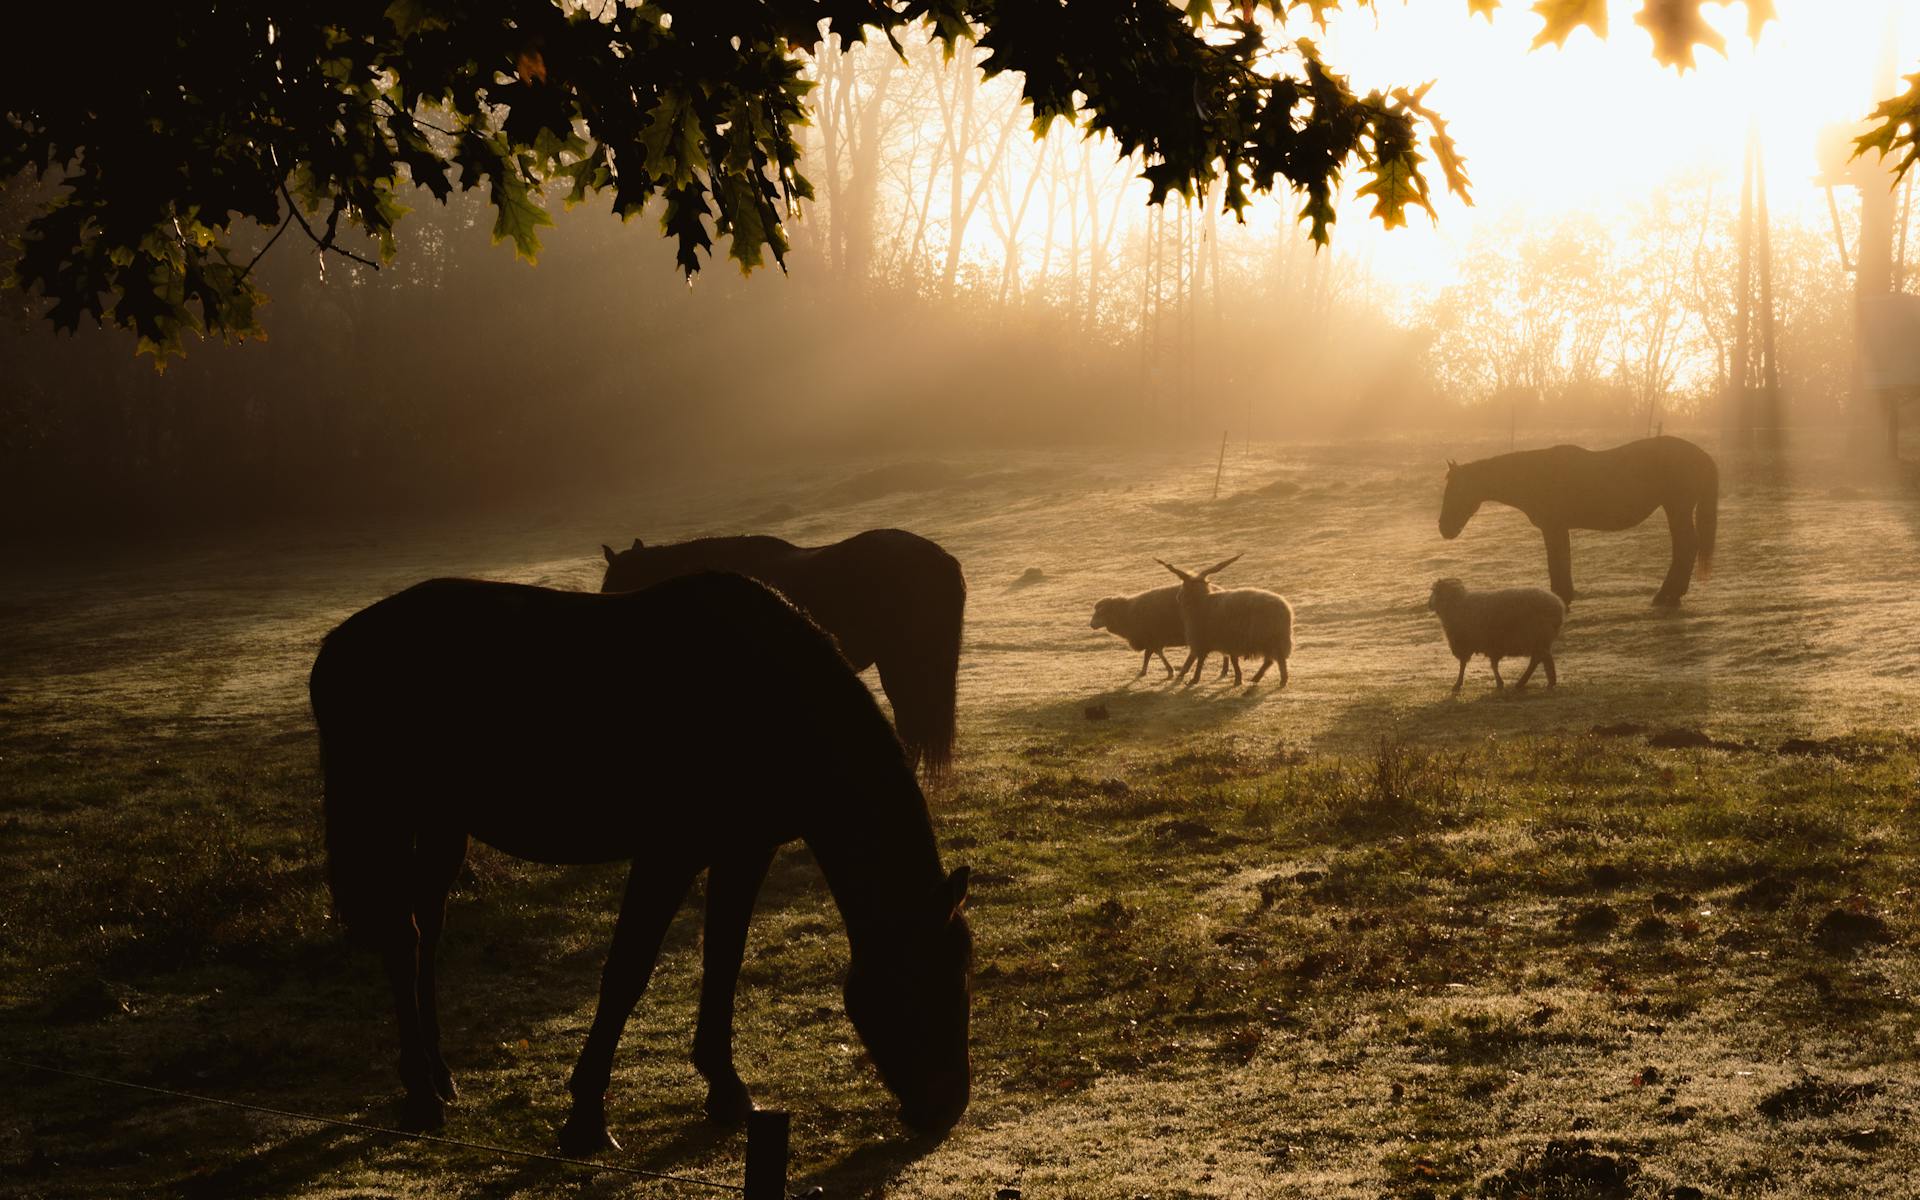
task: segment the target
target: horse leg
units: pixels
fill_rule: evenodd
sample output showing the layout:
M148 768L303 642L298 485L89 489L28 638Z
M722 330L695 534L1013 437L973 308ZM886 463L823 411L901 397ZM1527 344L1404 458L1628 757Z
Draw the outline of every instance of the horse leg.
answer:
M444 925L447 896L467 852L467 836L464 831L446 830L420 836L415 847L415 888L413 908L419 932L416 995L422 1041L433 1090L442 1101L453 1102L457 1095L451 1074L441 1054L436 993L436 949Z
M1280 672L1280 687L1285 688L1289 681L1288 659L1283 656L1278 661Z
M1489 656L1493 674L1496 681L1496 690L1504 690L1505 686L1504 681L1501 676L1499 668L1500 661L1500 657Z
M1232 664L1234 679L1234 683L1236 687L1241 686L1243 680L1239 656L1237 654L1226 656Z
M1222 655L1221 668L1216 678L1221 679L1225 678L1231 664L1231 656Z
M753 1109L751 1098L733 1063L733 1009L753 906L777 849L774 845L749 849L731 858L716 861L709 871L703 941L703 977L698 1019L693 1048L693 1063L710 1086L704 1109L711 1120L726 1126L742 1124Z
M1557 685L1555 662L1553 656L1550 651L1542 659L1548 683L1550 689Z
M1158 649L1152 652L1157 654L1165 669L1169 679L1173 678L1173 669L1166 657L1163 649Z
M1270 656L1265 656L1261 665L1253 677L1252 683L1257 685L1270 667L1274 664L1275 660Z
M1565 528L1543 528L1549 568L1551 590L1570 608L1573 602L1574 594L1571 569L1570 532Z
M1661 587L1652 600L1655 605L1678 606L1682 598L1689 589L1690 579L1697 555L1697 538L1691 508L1673 504L1665 506L1672 542L1672 556L1669 571Z
M608 958L603 971L599 1002L590 1031L568 1085L574 1103L558 1137L563 1150L571 1154L587 1154L618 1146L606 1131L604 1103L615 1050L628 1017L644 991L666 932L698 869L687 865L635 864L630 871Z
M1144 677L1151 663L1154 653L1153 649L1148 649L1143 654L1142 666L1136 676L1136 678Z
M1464 675L1469 661L1467 657L1462 657L1458 660L1459 664L1459 669L1455 683L1452 688L1452 693L1457 694L1462 690L1464 682Z

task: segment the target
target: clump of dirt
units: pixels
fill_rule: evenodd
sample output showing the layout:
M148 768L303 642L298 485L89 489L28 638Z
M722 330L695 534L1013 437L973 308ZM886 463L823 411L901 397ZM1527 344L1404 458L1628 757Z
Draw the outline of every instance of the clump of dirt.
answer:
M1596 889L1611 889L1619 887L1626 880L1626 874L1618 865L1608 862L1594 865L1588 872L1590 882Z
M1645 941L1659 941L1668 939L1673 935L1674 929L1671 923L1658 915L1646 915L1632 926L1631 934L1635 939Z
M1163 837L1179 841L1193 841L1209 839L1216 835L1216 829L1204 822L1191 819L1177 819L1157 825L1154 831Z
M1772 875L1764 875L1734 895L1731 900L1734 905L1745 908L1773 911L1783 907L1793 896L1797 886L1791 881Z
M1610 905L1602 903L1587 905L1562 921L1563 927L1576 936L1585 939L1595 939L1607 936L1619 925L1621 919L1617 911Z
M1596 736L1617 737L1638 735L1646 732L1648 727L1643 724L1632 722L1621 722L1608 724L1597 724L1591 727L1590 733Z
M1640 1168L1638 1161L1627 1155L1614 1155L1597 1152L1587 1141L1554 1139L1538 1154L1529 1155L1519 1164L1481 1180L1477 1195L1494 1200L1600 1200L1627 1196Z
M1871 943L1890 941L1892 935L1884 920L1870 913L1858 913L1834 907L1818 922L1813 937L1815 944L1825 951L1838 953L1855 950Z
M1651 747L1666 749L1683 749L1698 748L1736 751L1750 748L1743 743L1716 739L1701 729L1674 727L1648 735L1647 742Z
M1764 1096L1756 1106L1761 1115L1776 1121L1829 1116L1879 1094L1881 1086L1871 1083L1839 1084L1809 1075Z

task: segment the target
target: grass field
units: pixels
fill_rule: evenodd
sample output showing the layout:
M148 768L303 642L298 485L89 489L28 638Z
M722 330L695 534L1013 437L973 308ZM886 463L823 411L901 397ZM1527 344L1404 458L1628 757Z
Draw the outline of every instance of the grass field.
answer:
M172 544L15 561L0 597L0 1054L149 1084L346 1118L386 1121L398 1088L378 968L339 944L319 876L319 786L303 682L320 634L363 604L436 573L596 587L599 543L761 529L811 543L890 523L934 536L962 559L970 585L959 766L930 796L947 861L974 866L974 1107L942 1144L907 1139L839 1007L845 937L805 850L782 853L757 917L739 1005L739 1063L760 1102L793 1111L795 1183L837 1195L1022 1196L1916 1196L1920 811L1913 715L1920 696L1920 497L1902 480L1862 480L1822 461L1765 479L1729 463L1717 573L1675 614L1647 606L1666 564L1665 527L1574 537L1577 602L1560 647L1561 687L1497 696L1482 662L1459 698L1426 588L1440 574L1490 584L1544 581L1539 537L1516 513L1488 508L1451 544L1434 532L1442 463L1506 447L1408 442L1234 449L1216 502L1211 455L1068 451L852 464L671 487L520 517ZM0 1066L0 1196L700 1195L706 1192L205 1107ZM453 1137L547 1150L591 1009L622 870L537 868L479 849L458 892L443 953L446 1052L464 1088ZM1293 598L1299 623L1292 685L1170 690L1116 639L1086 627L1095 598L1171 581L1152 556L1194 566L1247 551L1221 582L1269 585ZM625 1165L738 1182L743 1140L702 1123L690 1048L699 932L688 907L625 1039L608 1110Z

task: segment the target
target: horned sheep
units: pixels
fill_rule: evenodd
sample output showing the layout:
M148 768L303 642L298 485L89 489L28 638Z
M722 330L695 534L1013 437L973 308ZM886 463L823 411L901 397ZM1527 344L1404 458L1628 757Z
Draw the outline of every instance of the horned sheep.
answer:
M1096 602L1090 628L1107 630L1125 639L1132 649L1143 653L1142 667L1136 677L1145 675L1154 656L1158 655L1170 680L1175 672L1163 652L1166 647L1187 645L1185 626L1178 604L1179 585L1175 584L1131 595L1106 597ZM1226 674L1227 664L1223 659L1221 675Z
M1467 664L1474 654L1485 654L1491 662L1497 688L1505 689L1498 667L1502 657L1528 657L1528 666L1514 686L1524 688L1536 667L1544 666L1549 688L1557 683L1552 647L1566 616L1566 605L1557 594L1537 586L1471 591L1457 578L1445 578L1433 583L1428 608L1438 615L1451 651L1460 664L1453 692L1461 691Z
M1203 571L1192 574L1156 558L1179 578L1178 599L1190 654L1175 678L1179 678L1191 665L1194 674L1186 686L1196 684L1207 656L1216 650L1232 659L1236 686L1242 682L1239 658L1259 655L1264 660L1251 681L1257 684L1271 666L1278 663L1282 688L1289 681L1288 660L1292 650L1293 610L1286 599L1274 592L1258 588L1217 589L1208 578L1239 559L1237 555Z

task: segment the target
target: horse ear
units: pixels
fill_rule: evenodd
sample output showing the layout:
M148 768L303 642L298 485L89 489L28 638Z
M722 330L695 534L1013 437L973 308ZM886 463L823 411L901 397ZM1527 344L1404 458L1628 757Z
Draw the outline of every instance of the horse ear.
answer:
M1231 565L1245 554L1242 552L1199 573L1199 578L1205 578Z
M602 548L604 557L609 565L613 563L616 557L616 552L613 551L609 545L603 543Z
M643 544L640 538L635 537L630 548L633 550L638 550L643 548Z
M1450 475L1458 469L1458 465L1455 460L1449 459L1447 463L1448 472Z
M942 885L942 902L947 911L946 919L950 921L962 914L967 897L970 874L970 866L962 865L952 871Z
M1193 577L1186 572L1161 559L1155 558L1156 562L1165 567L1172 572L1184 582L1190 582Z

